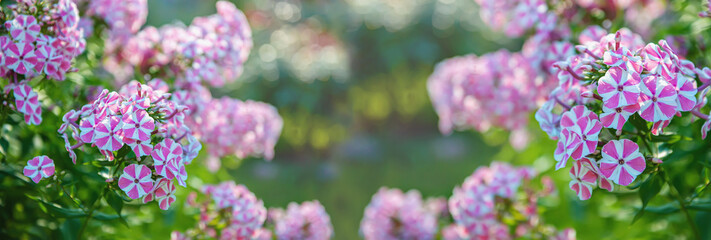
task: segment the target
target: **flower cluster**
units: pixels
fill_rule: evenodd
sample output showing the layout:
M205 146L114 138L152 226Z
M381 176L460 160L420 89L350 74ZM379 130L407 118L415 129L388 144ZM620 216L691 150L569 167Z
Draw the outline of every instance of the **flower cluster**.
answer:
M185 27L170 25L157 29L153 27L146 27L126 41L109 41L107 49L116 49L110 57L109 62L105 67L116 75L118 79L128 76L134 67L139 69L142 73L161 72L176 78L176 87L180 88L204 82L212 86L221 86L227 81L232 81L241 75L243 65L247 58L252 47L251 30L243 13L230 2L220 1L217 4L217 14L206 17L196 17L189 26Z
M109 32L112 38L119 38L124 39L137 32L145 22L147 17L148 11L147 0L92 0L88 2L86 11L81 11L85 14L82 20L91 21L91 17L96 17L101 19L108 26ZM80 2L84 2L84 0L74 0ZM90 26L94 24L86 24Z
M43 178L48 178L55 174L55 166L53 160L46 156L38 156L33 158L27 162L27 166L25 166L23 170L23 174L28 177L37 184Z
M269 218L274 221L275 226L274 231L277 239L290 239L313 240L324 240L331 239L333 235L333 227L331 223L330 218L324 207L317 201L312 201L299 204L293 202L289 204L286 210L277 208L275 209L269 209Z
M599 27L592 27L581 34L579 41L581 45L576 46L578 53L554 64L558 70L559 85L551 94L548 101L535 113L542 129L553 139L559 140L555 151L556 169L564 168L571 157L575 162L569 173L572 179L570 186L582 200L590 198L594 186L613 191L612 183L627 186L646 169L646 161L639 148L635 131L630 131L633 127L659 136L675 117L680 117L682 112L688 112L708 122L708 116L698 111L704 105L709 83L706 77L707 70L696 68L693 63L678 55L666 40L645 45L640 36L626 29L610 34L599 31ZM696 75L703 85L697 88ZM704 136L708 129L701 128ZM651 122L651 129L645 125ZM635 120L637 124L627 123Z
M538 73L537 69L530 63L530 59L519 53L510 53L504 49L497 52L484 55L479 57L471 55L449 59L438 64L433 74L429 77L427 87L435 109L440 118L439 125L440 131L445 134L449 134L453 128L460 129L473 128L479 131L485 131L492 126L513 130L521 129L525 126L530 113L537 108L536 102L545 98L543 94L551 87Z
M55 80L64 80L67 72L71 71L72 60L82 52L85 46L82 30L78 28L78 12L75 4L71 0L51 1L20 1L9 6L11 11L5 15L5 21L3 25L3 34L0 34L0 77L6 77L10 79L10 83L3 88L6 95L12 90L16 103L16 109L25 115L25 123L37 125L42 122L42 110L37 99L37 95L28 84L29 80L42 75Z
M417 190L411 190L405 193L398 189L388 189L383 187L373 196L371 201L366 208L364 214L360 227L360 232L365 239L372 240L416 239L420 240L433 239L437 230L437 220L439 213L431 210L423 200L420 194Z
M162 209L167 209L174 200L174 180L182 186L186 186L187 173L184 165L191 163L201 149L201 145L184 122L186 107L170 100L170 94L133 81L125 86L118 92L103 90L93 102L85 105L78 111L72 110L64 115L63 122L58 131L65 139L65 147L75 165L77 158L74 150L88 143L97 148L110 161L114 160L116 152L123 148L134 153L119 155L120 159L134 164L125 167L118 184L121 189L132 199L143 198L144 204L156 198ZM68 136L67 129L77 144L72 145Z
M219 167L218 158L229 155L235 155L240 158L244 158L248 156L263 156L267 159L272 159L274 155L274 148L282 129L283 121L274 107L265 103L248 100L244 102L239 100L224 97L220 99L213 99L195 120L194 128L199 138L209 146L208 151L210 157L208 165L214 170Z
M202 237L206 237L222 239L272 239L271 232L262 227L267 217L267 210L264 206L263 202L259 199L243 185L237 185L232 181L227 181L216 185L210 185L203 187L202 192L207 196L206 200L200 203L196 202L197 194L187 200L189 205L199 206L200 210L200 220L197 228L189 230L184 234L179 232L174 232L171 239L186 239Z
M524 221L517 222L516 226L515 237L532 237L542 233L533 229L539 227L540 221L537 210L537 199L550 193L553 190L535 191L530 185L530 181L536 174L532 169L525 167L516 168L505 163L493 162L490 167L480 167L470 176L466 178L461 186L455 188L449 200L449 210L455 222L443 231L444 239L512 239L509 228L505 223L511 216L511 212L516 212L525 217ZM523 187L526 191L519 191Z

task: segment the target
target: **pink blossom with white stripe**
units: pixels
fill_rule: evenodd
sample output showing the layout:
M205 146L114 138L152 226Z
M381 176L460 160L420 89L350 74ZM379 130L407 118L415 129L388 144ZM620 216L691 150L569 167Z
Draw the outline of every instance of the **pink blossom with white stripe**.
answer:
M604 176L617 184L625 186L629 185L635 178L645 170L646 166L645 160L643 156L639 151L638 145L630 140L626 139L620 140L612 140L603 146L602 151L602 158L600 161L600 173Z
M646 76L640 86L640 108L639 112L641 117L647 121L652 122L657 122L671 119L677 111L677 96L674 87L662 78L654 75Z
M23 174L28 177L37 184L43 178L48 178L55 174L55 166L53 160L48 157L43 155L44 156L38 156L33 158L27 162L27 166L25 166L23 170Z
M144 165L136 164L130 164L123 169L123 173L120 177L118 183L119 187L132 199L137 199L144 196L153 190L153 185L154 183L151 177L152 173L151 169Z
M637 103L640 91L639 85L641 81L639 74L637 72L624 70L623 68L617 67L613 67L608 70L604 76L599 79L597 90L602 98L605 107L614 108L623 107Z

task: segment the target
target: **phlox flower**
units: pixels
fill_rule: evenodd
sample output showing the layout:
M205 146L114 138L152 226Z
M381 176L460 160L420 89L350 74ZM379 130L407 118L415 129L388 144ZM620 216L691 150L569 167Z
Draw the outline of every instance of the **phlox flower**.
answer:
M73 163L76 164L77 157L73 147L70 143L68 138L67 134L62 134L63 139L65 142L65 150L68 152Z
M105 118L100 122L96 126L94 131L95 133L94 143L96 144L99 149L112 152L120 149L124 145L123 140L122 123L118 116L110 116Z
M573 166L570 170L569 174L572 180L569 182L569 186L576 194L580 200L586 200L590 199L593 189L597 183L597 175L589 166L589 159L585 158L574 162Z
M35 108L39 108L40 104L38 100L38 96L29 85L23 82L23 83L18 84L14 87L13 92L15 100L16 109L20 112L24 114L32 114Z
M618 67L611 67L606 73L598 82L597 91L603 99L604 106L610 108L617 108L635 104L637 103L640 91L639 84L641 81L639 74L633 71L628 71Z
M35 54L37 59L37 63L34 67L35 71L39 73L45 73L50 76L54 76L57 72L62 62L62 56L58 53L54 47L47 45L38 45L36 51L35 49Z
M138 109L130 113L123 115L123 128L124 138L142 141L150 141L151 133L155 130L155 126L154 119L150 117L146 111L141 109Z
M707 135L707 134L711 129L711 118L710 118L704 122L701 129L702 139L705 139ZM711 116L711 113L709 113L710 114Z
M602 128L602 125L598 119L597 115L589 110L585 106L579 105L574 107L563 115L561 121L561 126L568 131L566 134L564 143L569 142L570 144L565 146L567 154L560 155L564 157L568 155L576 160L580 159L595 151L598 140L598 136ZM567 158L563 158L559 159L555 159L560 162L556 165L557 169L564 167L567 161ZM579 138L580 144L576 144L578 140ZM562 131L560 135L564 135Z
M152 172L151 169L144 165L136 164L130 164L123 169L123 173L120 177L118 183L119 187L132 199L137 199L144 196L153 190L153 185L154 183L151 177Z
M53 160L48 157L43 155L44 156L38 156L33 158L27 162L27 166L25 166L23 170L23 174L31 179L37 184L42 178L48 178L53 175L54 175L55 171L55 166Z
M640 99L640 108L639 112L641 117L647 121L652 122L657 122L671 119L677 111L677 96L674 87L665 80L655 75L651 75L644 78L643 83L639 85L641 90Z
M625 47L620 47L620 48L613 50L612 49L605 52L603 56L603 63L611 67L617 67L629 72L633 72L639 74L643 69L641 58L637 56L631 51Z
M301 204L291 202L283 213L283 215L275 219L275 233L278 239L292 239L315 240L326 240L331 238L333 234L333 228L329 217L324 207L317 201L310 202L305 202Z
M159 178L156 182L152 197L154 197L156 201L158 201L160 209L167 210L170 206L176 200L176 196L174 195L176 190L175 186L171 180L164 178Z
M182 148L180 144L169 138L166 138L155 146L151 155L154 161L154 164L157 174L168 179L176 178L181 186L185 186L185 181L187 176L182 158Z
M689 111L693 109L696 104L696 99L697 89L695 85L695 80L686 76L680 72L672 77L669 81L670 85L676 90L677 99L676 101L677 111Z
M618 184L626 186L630 184L637 176L643 172L646 167L645 159L639 151L638 145L632 141L625 139L621 140L612 140L603 146L602 151L602 158L600 161L600 171L603 176Z
M153 150L153 146L150 141L144 141L136 140L128 138L124 138L124 142L132 149L135 154L137 158L139 158L143 156L147 156L151 154Z
M88 116L83 118L80 122L79 128L80 130L80 140L86 143L94 143L96 132L97 127L101 124L101 120L97 119L95 114L92 114Z
M644 68L648 71L653 74L661 74L664 78L669 79L672 77L673 66L672 57L658 45L653 43L649 43L643 48L641 55L643 59Z
M585 44L589 42L596 42L606 35L607 35L607 31L601 27L596 25L592 25L583 30L578 37L578 42L581 44Z
M622 107L610 108L603 106L603 113L600 114L600 120L603 125L603 127L616 129L617 131L622 130L622 128L630 116L639 110L640 106L636 102L635 104Z
M42 121L42 117L41 115L42 111L40 106L35 106L37 107L32 108L30 113L24 115L24 119L27 124L34 125L39 125Z
M537 110L535 114L535 118L539 123L540 127L550 138L555 140L558 139L559 134L561 130L560 129L560 115L552 113L553 108L556 104L555 101L547 101L542 107Z
M14 20L9 21L9 29L10 34L14 40L29 43L33 42L40 33L41 28L37 21L35 17L31 15L17 15Z
M13 70L19 74L26 74L31 73L38 61L35 53L34 48L31 43L21 42L16 43L9 43L7 49L3 51L5 56L5 64L9 69Z

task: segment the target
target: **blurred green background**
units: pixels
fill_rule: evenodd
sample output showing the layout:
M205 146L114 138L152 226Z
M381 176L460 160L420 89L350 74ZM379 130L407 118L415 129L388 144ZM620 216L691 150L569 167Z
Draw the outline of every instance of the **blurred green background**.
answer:
M479 20L477 8L473 0L346 0L340 1L249 0L233 2L246 13L253 31L254 46L243 75L239 81L219 89L212 89L213 95L264 101L276 106L285 123L274 160L267 162L261 159L226 159L217 174L209 173L202 165L194 164L188 169L191 188L231 180L244 184L270 207L284 207L291 201L319 200L330 214L335 230L335 239L359 239L358 229L364 208L380 186L420 190L424 196L450 196L453 188L478 167L495 160L532 165L538 170L553 177L559 190L558 199L543 199L545 221L559 228L574 227L580 239L656 238L661 239L682 238L686 233L681 215L669 215L659 220L651 212L638 222L630 224L639 203L637 193L608 193L598 190L590 201L580 202L568 188L568 175L566 171L551 172L554 143L541 132L532 118L529 122L532 142L524 151L515 151L508 145L508 133L495 129L485 133L469 131L444 136L437 130L437 118L427 95L426 80L437 62L450 57L468 54L483 54L502 48L517 51L524 39L511 39L489 29ZM189 24L193 17L215 13L215 0L150 0L148 25L159 26L171 23ZM155 217L155 211L141 210L145 237L165 238L172 230L183 230L195 224L192 209L177 207ZM182 204L189 190L178 190L178 204ZM706 226L698 226L709 237ZM699 218L711 217L698 213Z

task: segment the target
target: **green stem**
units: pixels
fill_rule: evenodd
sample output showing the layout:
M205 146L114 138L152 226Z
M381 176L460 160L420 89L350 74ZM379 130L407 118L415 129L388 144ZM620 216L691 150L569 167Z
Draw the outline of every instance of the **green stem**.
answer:
M666 181L670 188L671 192L674 197L678 202L680 206L680 210L684 213L685 217L689 224L690 225L695 237L695 239L701 240L701 238L697 227L695 223L695 222L691 216L685 205L685 201L682 198L680 193L672 183L668 177L663 170L664 169L660 169L660 173L663 177L664 181Z

